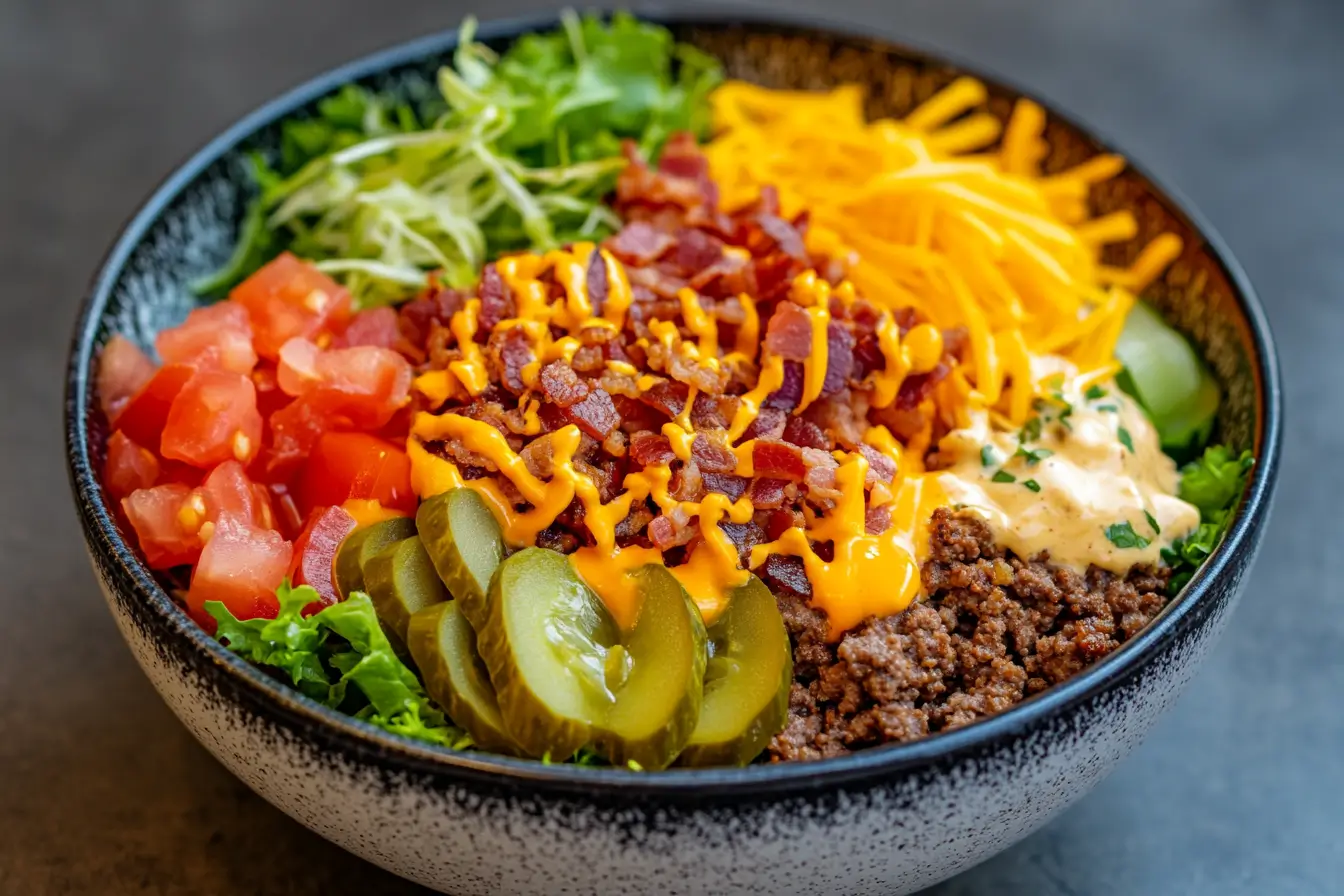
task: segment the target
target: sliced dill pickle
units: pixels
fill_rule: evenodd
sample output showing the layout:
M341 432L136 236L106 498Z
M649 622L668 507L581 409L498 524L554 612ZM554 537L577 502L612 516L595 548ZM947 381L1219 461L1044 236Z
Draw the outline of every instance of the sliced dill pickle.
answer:
M699 611L679 581L661 564L648 564L632 572L641 595L638 616L633 628L624 635L619 656L614 648L608 658L609 679L614 679L615 702L597 728L594 746L614 765L623 766L633 761L646 770L667 768L690 739L700 717L707 655L706 631Z
M405 644L412 615L422 609L448 600L449 595L418 537L413 536L392 544L370 558L363 566L364 586L372 601L380 621Z
M793 671L791 645L774 596L760 579L753 574L747 582L731 592L726 609L708 632L711 655L706 666L703 703L695 730L678 760L678 765L695 766L745 765L759 755L786 722Z
M487 599L492 575L505 557L505 546L501 529L492 512L475 492L464 487L450 490L421 503L414 524L439 575L466 618L477 631L485 624Z
M512 755L523 755L523 751L507 732L487 670L478 653L476 634L463 615L456 601L448 601L423 608L411 616L407 638L408 648L420 671L426 691L447 713L455 724L464 729L480 749Z
M344 540L337 554L335 565L336 585L343 599L349 596L353 591L364 591L364 566L373 556L392 544L415 535L415 521L407 517L396 517L357 529Z
M581 581L564 555L542 548L525 548L502 561L490 582L484 624L476 628L478 650L489 671L506 730L527 753L561 762L590 741L595 723L604 718L615 699L608 679L622 666L623 650L619 648L619 630L598 597Z

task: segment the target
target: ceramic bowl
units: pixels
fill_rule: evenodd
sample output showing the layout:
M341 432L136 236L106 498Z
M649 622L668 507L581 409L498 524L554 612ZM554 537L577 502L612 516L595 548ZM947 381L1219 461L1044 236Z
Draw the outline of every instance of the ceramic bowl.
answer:
M1225 391L1218 438L1255 450L1259 461L1243 504L1218 553L1146 630L1084 673L991 719L920 741L819 762L649 774L533 763L477 753L453 753L402 740L308 700L230 654L187 618L130 546L99 483L105 427L91 392L91 362L113 332L149 346L156 331L179 322L197 301L184 285L227 257L249 189L244 151L276 146L279 122L350 80L399 91L425 85L456 44L454 32L424 38L331 71L255 111L214 140L164 181L120 234L92 284L74 334L66 396L67 448L72 485L88 548L110 610L135 657L169 706L208 750L254 790L301 823L371 862L433 888L454 893L907 893L931 884L995 854L1034 830L1095 785L1143 736L1177 697L1225 626L1264 530L1278 464L1281 418L1279 373L1266 320L1246 278L1213 232L1188 205L1134 167L1091 197L1098 210L1132 208L1141 223L1137 241L1111 249L1110 263L1123 264L1157 231L1175 231L1186 242L1184 254L1147 296L1204 352ZM730 75L776 87L817 88L855 80L871 88L870 113L901 115L962 72L989 84L992 111L1003 116L1020 92L975 71L900 44L836 32L808 22L677 15L664 19L679 35L722 59ZM1101 150L1104 144L1046 102L1050 110L1048 170L1067 167ZM556 22L541 18L484 27L482 38L495 45Z

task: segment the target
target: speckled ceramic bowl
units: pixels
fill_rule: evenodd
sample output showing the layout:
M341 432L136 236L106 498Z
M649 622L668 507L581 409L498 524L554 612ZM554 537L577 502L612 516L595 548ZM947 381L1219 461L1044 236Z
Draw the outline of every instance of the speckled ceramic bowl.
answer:
M424 83L457 42L449 32L413 42L328 73L260 109L225 132L170 176L128 224L95 277L75 333L67 389L67 446L74 493L92 559L110 607L133 653L171 708L213 754L261 795L313 830L374 863L425 884L452 893L909 893L975 864L1026 835L1095 785L1171 705L1224 627L1265 526L1278 461L1281 417L1279 376L1266 321L1246 279L1208 227L1185 204L1135 170L1110 183L1093 198L1099 209L1133 208L1142 224L1138 242L1114 249L1116 264L1128 260L1141 242L1162 229L1180 233L1187 250L1149 297L1204 350L1226 392L1219 437L1255 449L1260 461L1240 512L1219 552L1147 630L1086 672L998 717L928 739L818 763L649 774L543 765L482 754L446 752L404 741L307 700L231 655L186 618L136 554L114 520L98 480L105 429L91 392L90 363L112 332L148 345L157 330L180 321L195 301L184 284L226 258L247 193L243 151L276 144L277 122L349 80L400 90ZM902 114L962 71L942 60L892 44L771 19L738 23L680 16L667 20L682 36L721 58L731 75L779 87L812 88L856 80L871 87L871 113ZM1060 169L1097 152L1101 144L1063 116L1051 114L1048 168ZM485 27L484 38L496 43L554 22L536 20ZM1017 92L988 79L994 111L1004 115Z

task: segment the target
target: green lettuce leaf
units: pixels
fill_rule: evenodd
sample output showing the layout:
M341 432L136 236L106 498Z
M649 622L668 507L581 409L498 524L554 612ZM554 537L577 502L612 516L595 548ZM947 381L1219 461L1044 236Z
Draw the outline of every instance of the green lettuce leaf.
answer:
M1207 447L1202 456L1182 468L1178 496L1198 508L1201 515L1201 523L1195 530L1176 540L1162 552L1162 561L1172 569L1169 591L1174 596L1189 582L1198 568L1214 551L1222 539L1255 461L1249 450L1236 455L1226 446L1219 445Z
M471 743L462 731L451 724L429 698L415 673L398 657L378 621L372 602L362 591L305 618L304 608L321 600L310 586L291 587L287 581L276 592L281 607L275 619L238 620L221 602L206 602L205 609L218 624L216 637L231 650L255 664L282 672L301 692L333 708L341 708L370 723L407 737L460 749Z

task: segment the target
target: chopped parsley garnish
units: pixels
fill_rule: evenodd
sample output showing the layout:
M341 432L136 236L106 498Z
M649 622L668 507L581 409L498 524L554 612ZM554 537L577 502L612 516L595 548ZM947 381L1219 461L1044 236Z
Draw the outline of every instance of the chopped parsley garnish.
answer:
M1022 442L1034 441L1040 438L1042 430L1042 421L1040 417L1032 417L1022 428L1019 435L1019 440Z
M1040 461L1053 455L1053 450L1043 448L1031 450L1019 446L1013 457L1024 457L1028 466L1034 466Z
M1072 427L1068 420L1074 410L1072 405L1066 403L1058 416L1057 422L1067 430L1072 431Z
M1127 429L1123 426L1118 428L1117 436L1121 444L1131 453L1135 451L1131 435Z
M1094 384L1085 391L1085 398L1090 401L1099 399L1105 396L1107 393L1105 389L1099 385Z
M981 461L983 466L988 467L994 465L995 461L995 455L993 446L989 445L984 445L981 450L980 455Z
M1161 535L1161 529L1155 517L1149 511L1145 510L1144 512L1147 520L1155 535Z
M1041 486L1035 479L1028 479L1022 483L1026 488L1035 493L1039 493L1041 490Z
M1098 405L1096 408L1097 411L1118 413L1119 409L1117 405L1113 404L1107 404L1103 405Z
M1152 541L1136 533L1129 521L1124 522L1110 525L1105 531L1106 536L1117 548L1126 549L1145 549Z
M1005 470L1000 469L992 476L992 481L996 483L1012 483L1016 481L1016 477Z

